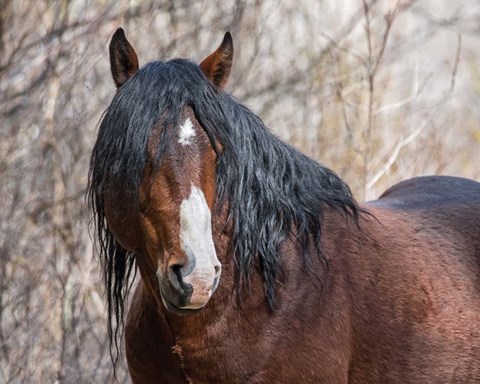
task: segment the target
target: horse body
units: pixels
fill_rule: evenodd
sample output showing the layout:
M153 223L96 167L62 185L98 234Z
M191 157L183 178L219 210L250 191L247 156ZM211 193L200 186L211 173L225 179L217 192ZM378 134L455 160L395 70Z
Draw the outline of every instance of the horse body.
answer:
M401 183L380 199L365 206L374 217L364 217L359 228L346 222L344 217L333 211L325 219L323 246L329 262L329 272L324 269L321 277L303 270L301 253L293 243L287 243L282 251L288 261L289 276L279 293L279 307L272 315L258 296L252 295L238 307L231 299L233 277L224 275L225 282L223 293L218 292L204 311L193 317L183 317L163 310L159 317L155 303L136 306L136 302L149 299L142 292L142 282L138 288L128 318L126 340L129 366L134 375L138 372L138 382L199 383L223 382L228 383L425 383L442 382L475 383L480 380L480 231L480 184L464 179L441 177L416 178ZM151 360L151 356L164 356L151 365L150 382L145 370L145 361ZM257 278L251 291L262 289L261 281ZM151 331L160 328L163 334L153 338ZM228 262L231 258L227 254L223 271L229 271ZM226 254L226 248L216 253Z
M107 290L110 337L117 352L130 276L136 267L142 276L133 296L125 326L125 348L129 368L133 383L315 383L338 384L397 383L479 383L480 375L480 183L452 177L423 177L405 181L387 190L378 200L358 206L346 184L332 171L311 160L272 135L257 116L222 91L228 77L233 55L233 43L228 32L219 48L198 65L182 59L150 63L139 69L136 54L120 29L113 36L110 48L112 72L118 91L103 118L91 160L89 196L95 216Z
M476 325L480 319L480 234L477 228L480 223L480 184L469 180L447 177L424 177L405 181L390 189L378 200L366 205L379 222L366 222L362 227L368 236L357 249L345 253L346 265L355 265L349 270L353 283L349 288L355 295L353 299L357 308L355 333L359 340L350 369L352 382L405 383L426 383L443 382L473 383L480 381L480 332Z

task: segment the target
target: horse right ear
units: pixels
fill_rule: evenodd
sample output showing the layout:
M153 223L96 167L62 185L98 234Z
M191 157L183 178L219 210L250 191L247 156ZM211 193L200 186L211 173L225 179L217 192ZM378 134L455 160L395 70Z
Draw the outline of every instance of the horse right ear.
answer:
M234 50L233 47L233 41L230 32L226 32L223 41L217 49L201 62L200 69L217 89L223 89L229 77L232 64Z
M122 28L118 28L112 37L109 47L111 70L113 78L117 88L122 85L137 72L139 68L138 58L134 49L128 41Z

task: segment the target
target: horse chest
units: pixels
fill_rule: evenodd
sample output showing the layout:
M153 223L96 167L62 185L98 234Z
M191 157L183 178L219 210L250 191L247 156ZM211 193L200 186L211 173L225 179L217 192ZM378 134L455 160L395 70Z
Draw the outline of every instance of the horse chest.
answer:
M242 339L233 335L230 337L226 334L222 336L209 334L205 332L200 332L195 335L187 338L183 337L177 337L176 343L172 349L174 353L177 357L181 368L185 376L186 382L190 384L209 383L248 383L255 373L255 368L258 368L259 360L255 361L255 346L251 344L240 342Z

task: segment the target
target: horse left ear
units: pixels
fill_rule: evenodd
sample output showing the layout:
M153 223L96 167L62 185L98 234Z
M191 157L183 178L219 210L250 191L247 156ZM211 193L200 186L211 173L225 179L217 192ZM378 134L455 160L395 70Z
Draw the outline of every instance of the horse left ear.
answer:
M118 89L122 85L138 71L139 67L138 57L134 49L128 41L122 28L118 28L112 37L109 47L111 70L113 79Z
M232 64L234 50L233 47L233 41L230 32L226 32L223 41L217 49L201 62L200 68L206 76L218 89L223 89L229 77Z

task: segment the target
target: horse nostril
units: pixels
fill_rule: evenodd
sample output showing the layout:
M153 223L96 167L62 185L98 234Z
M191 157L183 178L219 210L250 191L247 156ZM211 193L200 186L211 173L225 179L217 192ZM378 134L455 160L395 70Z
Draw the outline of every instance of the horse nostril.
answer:
M168 279L171 285L173 295L177 296L176 302L180 307L185 306L191 295L193 291L193 287L188 283L184 280L185 267L186 268L184 264L174 263L169 266Z
M216 278L220 273L221 267L219 265L215 265L217 266L214 266L215 274Z
M181 281L182 279L182 275L181 271L183 267L183 265L179 264L174 264L170 266L171 271L175 274L178 280Z
M169 274L169 279L172 285L178 290L179 290L183 289L184 284L182 272L184 267L184 265L177 263L176 263L169 266L170 273Z

